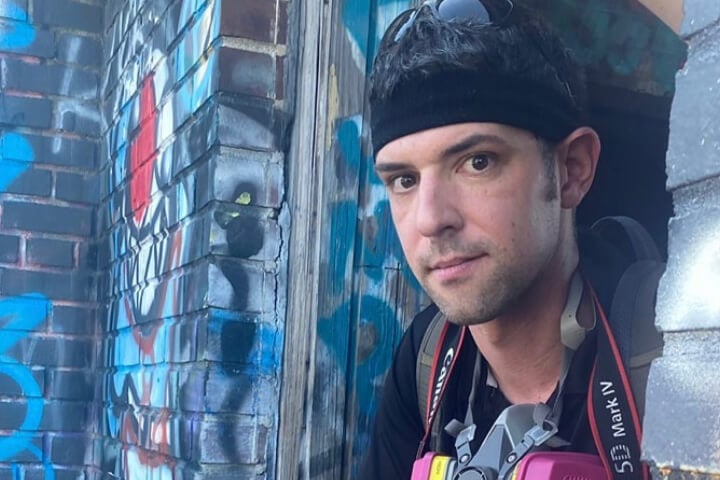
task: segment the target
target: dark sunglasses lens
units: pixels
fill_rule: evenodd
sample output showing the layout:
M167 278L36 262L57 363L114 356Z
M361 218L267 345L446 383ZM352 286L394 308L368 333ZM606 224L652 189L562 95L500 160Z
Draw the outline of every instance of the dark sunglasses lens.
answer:
M441 0L437 5L437 11L441 19L446 20L475 20L479 23L497 23L507 18L511 11L513 6L511 0Z

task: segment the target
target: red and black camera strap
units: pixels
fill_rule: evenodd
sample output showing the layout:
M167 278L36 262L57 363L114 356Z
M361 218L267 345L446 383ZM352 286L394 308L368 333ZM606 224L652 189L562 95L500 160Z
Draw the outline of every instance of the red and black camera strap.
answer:
M426 445L432 434L440 434L435 421L450 378L459 357L467 331L467 327L461 327L458 334L457 327L445 321L439 338L435 349L427 395L426 422L426 432L418 448L416 458L420 458L424 454ZM453 334L447 335L452 326Z
M641 425L630 382L621 356L607 318L594 291L590 288L601 325L597 337L597 353L588 391L587 404L589 422L597 449L607 472L611 473L614 480L624 480L649 479L649 474L646 465L641 462Z

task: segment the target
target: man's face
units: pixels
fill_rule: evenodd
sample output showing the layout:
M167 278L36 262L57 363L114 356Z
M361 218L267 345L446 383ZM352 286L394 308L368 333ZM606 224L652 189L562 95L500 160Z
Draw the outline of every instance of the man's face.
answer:
M504 313L551 269L560 243L561 206L558 196L554 159L550 170L546 165L541 144L530 132L494 123L465 123L426 130L397 139L383 147L377 155L376 170L387 187L393 219L407 259L418 280L444 313L454 322L461 324L477 324L491 320Z

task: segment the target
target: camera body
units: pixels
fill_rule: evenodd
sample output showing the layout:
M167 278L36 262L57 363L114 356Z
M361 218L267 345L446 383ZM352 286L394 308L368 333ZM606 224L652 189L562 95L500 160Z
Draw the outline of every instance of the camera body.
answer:
M414 462L411 480L565 480L569 478L575 480L607 480L607 475L599 456L578 453L549 451L550 447L568 445L556 436L558 430L549 408L543 404L522 404L509 406L502 412L489 431L478 450L473 455L470 446L475 434L475 425L466 426L456 421L451 422L445 429L456 434L456 458L431 452Z

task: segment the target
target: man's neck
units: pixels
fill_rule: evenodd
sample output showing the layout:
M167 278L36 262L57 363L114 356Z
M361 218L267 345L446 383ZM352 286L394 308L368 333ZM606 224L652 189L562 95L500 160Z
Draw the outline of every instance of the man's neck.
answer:
M471 326L470 331L478 348L487 362L490 370L500 389L508 400L513 404L546 402L556 387L560 377L565 347L562 342L560 325L562 313L567 300L569 285L577 264L577 256L574 262L567 263L547 277L536 283L534 287L518 302L514 309L502 316L486 323ZM583 304L589 300L583 296Z

